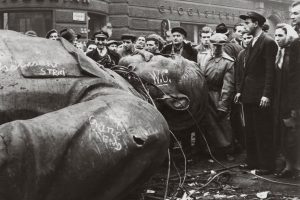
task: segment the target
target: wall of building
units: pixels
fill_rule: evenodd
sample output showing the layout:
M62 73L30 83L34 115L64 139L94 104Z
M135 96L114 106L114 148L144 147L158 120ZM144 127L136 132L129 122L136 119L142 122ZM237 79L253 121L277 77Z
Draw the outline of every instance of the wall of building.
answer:
M114 25L113 38L118 39L122 33L129 32L137 34L148 34L154 32L160 34L161 30L161 21L164 19L168 19L171 23L171 27L188 24L202 26L207 25L214 27L218 24L223 23L232 28L236 23L240 22L239 15L243 14L249 11L256 11L264 14L266 18L270 18L270 23L277 22L279 19L280 22L287 21L288 13L288 7L292 2L289 0L266 0L262 1L258 0L187 0L183 1L177 0L111 0L109 7L109 21ZM270 27L273 28L274 24Z

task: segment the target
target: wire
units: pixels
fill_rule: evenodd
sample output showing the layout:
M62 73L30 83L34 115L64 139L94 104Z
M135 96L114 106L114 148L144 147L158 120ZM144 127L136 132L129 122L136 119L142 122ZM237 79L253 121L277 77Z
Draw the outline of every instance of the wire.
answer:
M169 184L170 174L171 160L170 154L170 150L168 148L168 170L166 183L166 187L164 196L164 200L168 199L167 198Z
M223 171L219 173L214 176L205 184L199 188L195 189L195 191L194 192L189 194L187 197L189 197L195 193L196 192L202 189L207 186L216 178L222 174L226 173L227 172L229 171L227 170L225 171Z
M243 172L245 172L254 176L263 180L274 183L279 184L293 186L300 187L300 184L294 184L286 182L277 181L263 177L250 172L245 170L240 170Z
M174 133L170 130L169 130L172 135L178 144L183 156L184 160L184 175L181 185L180 183L180 187L182 187L185 181L187 172L187 161L186 156L180 143Z

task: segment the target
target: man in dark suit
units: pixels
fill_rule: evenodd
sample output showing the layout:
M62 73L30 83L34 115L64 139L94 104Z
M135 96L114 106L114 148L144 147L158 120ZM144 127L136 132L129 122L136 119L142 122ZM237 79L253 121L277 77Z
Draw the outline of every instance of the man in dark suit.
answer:
M171 44L166 45L162 50L161 53L164 54L173 54L171 53L179 54L185 58L192 61L197 62L197 50L192 47L190 43L186 43L184 40L187 36L187 32L181 27L173 27L171 31L173 40Z
M247 165L243 165L245 169L257 169L256 173L259 175L264 175L273 173L275 169L275 152L274 147L273 120L272 110L273 84L275 72L275 61L278 47L274 40L262 31L262 27L266 20L263 16L255 12L248 12L247 15L242 15L239 17L245 21L245 29L249 34L253 35L253 39L246 51L244 74L239 85L236 98L241 100L244 106L246 137L246 147L247 157L246 161Z
M106 46L108 37L109 37L108 33L104 31L99 31L94 33L93 38L95 39L95 43L97 46L97 48L92 51L88 52L86 55L94 60L98 63L102 65L107 68L111 68L113 66L118 64L120 58L119 54L113 51L109 50Z

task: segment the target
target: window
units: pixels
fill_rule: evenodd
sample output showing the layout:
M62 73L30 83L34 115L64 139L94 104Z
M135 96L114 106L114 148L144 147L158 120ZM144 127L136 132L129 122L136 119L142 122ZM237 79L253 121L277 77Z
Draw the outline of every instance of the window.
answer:
M24 11L20 12L11 12L3 13L2 18L2 25L4 29L14 30L15 31L24 33L29 30L32 30L36 32L38 36L43 37L44 37L49 30L52 29L53 24L52 17L52 11L38 11L40 12L29 11L25 12Z

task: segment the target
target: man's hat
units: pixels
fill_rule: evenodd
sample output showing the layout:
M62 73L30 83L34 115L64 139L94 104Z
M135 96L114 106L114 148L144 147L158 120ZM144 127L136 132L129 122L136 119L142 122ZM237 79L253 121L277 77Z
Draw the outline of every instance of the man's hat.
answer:
M57 33L59 32L55 29L51 29L51 30L47 32L45 38L49 39L50 35L53 33Z
M251 18L257 20L260 26L261 24L261 26L266 22L266 18L260 14L255 12L247 12L247 14L245 15L240 15L239 17L244 20L249 19L247 18Z
M217 33L213 35L212 35L210 39L211 44L216 45L224 45L227 41L227 36L223 33Z
M216 26L216 33L221 33L226 35L229 34L229 31L227 27L224 23L222 23Z
M110 40L107 42L107 46L111 46L109 45L114 44L119 45L118 41L114 40Z
M186 30L181 27L175 27L171 29L171 33L178 32L184 36L185 37L187 37L187 32L185 31Z
M121 39L122 40L132 40L133 43L135 41L137 37L135 35L131 34L122 34Z
M67 28L63 29L60 31L60 36L67 40L68 41L72 43L73 43L74 39L75 39L75 35L76 35L73 29Z
M102 30L98 31L93 34L93 38L98 38L96 37L101 38L106 38L106 40L109 36L107 32Z
M37 37L37 33L34 31L32 30L28 30L30 31L25 32L25 35L33 37Z

